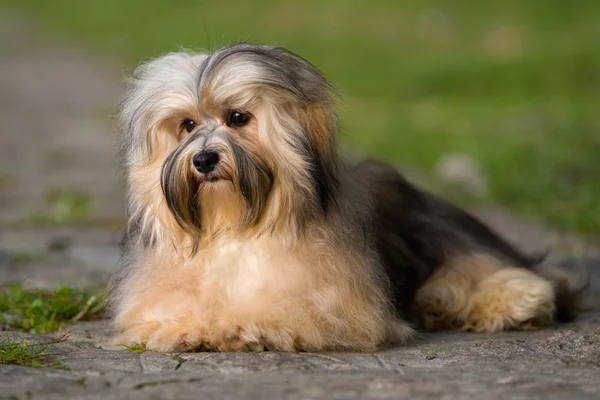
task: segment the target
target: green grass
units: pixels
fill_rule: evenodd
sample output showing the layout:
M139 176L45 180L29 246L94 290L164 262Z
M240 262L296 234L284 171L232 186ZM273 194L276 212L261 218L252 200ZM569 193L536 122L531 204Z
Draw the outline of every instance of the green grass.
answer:
M66 324L82 320L95 320L103 317L105 298L104 294L90 295L81 290L65 287L53 292L34 290L26 290L20 285L14 285L0 292L0 331L20 331L35 334L44 334L64 329ZM30 343L25 340L8 337L0 337L0 364L14 364L38 368L49 366L62 369L67 368L60 362L48 363L46 351L49 345L61 342L67 339L68 331L57 338L46 342Z
M32 346L23 341L14 341L8 338L0 339L0 364L14 364L39 368L43 366L44 355L45 347L41 346Z
M440 156L449 152L467 153L479 163L488 179L489 191L483 200L500 203L526 214L542 217L561 228L600 234L600 111L600 2L591 0L571 2L552 0L431 1L427 0L308 1L260 0L256 1L146 0L58 0L52 1L0 0L4 4L38 19L48 31L105 54L118 57L133 66L141 60L179 48L206 49L241 40L280 44L297 51L322 69L343 94L344 100L340 112L346 145L363 154L374 155L431 172Z
M33 291L25 290L19 285L13 285L7 290L0 292L0 330L21 331L37 334L53 332L64 328L67 323L83 320L94 320L102 317L105 298L103 294L90 295L82 291L68 287L64 287L55 292Z
M48 345L63 341L66 338L62 337L48 342L40 343L29 343L23 340L16 340L8 337L0 338L0 364L13 364L30 367L39 368L50 366L60 369L65 369L66 367L62 362L56 362L49 364L47 360L46 352Z
M143 344L133 344L131 345L121 345L124 347L129 351L135 353L143 353L148 350L146 348Z

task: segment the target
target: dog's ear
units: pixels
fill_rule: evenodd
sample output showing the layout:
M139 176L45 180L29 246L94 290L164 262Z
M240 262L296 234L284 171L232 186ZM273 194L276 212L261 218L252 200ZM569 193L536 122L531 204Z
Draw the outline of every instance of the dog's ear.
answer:
M336 116L329 110L320 103L311 103L304 107L306 127L309 135L317 150L326 154L328 154L335 149L337 122Z
M338 170L339 166L339 157L336 140L337 126L337 119L333 111L318 102L314 102L307 105L303 108L306 133L310 142L311 164L312 169L311 173L315 186L320 206L325 213L331 204L335 201L339 188Z
M123 154L130 163L132 157L138 160L146 160L152 158L158 150L174 146L176 141L173 135L168 135L161 131L164 127L164 123L176 113L193 104L194 96L190 96L189 103L182 99L189 87L195 87L197 83L197 70L207 56L203 54L199 54L184 52L174 52L148 61L139 65L133 72L130 78L125 81L125 88L120 103L120 127L123 137Z

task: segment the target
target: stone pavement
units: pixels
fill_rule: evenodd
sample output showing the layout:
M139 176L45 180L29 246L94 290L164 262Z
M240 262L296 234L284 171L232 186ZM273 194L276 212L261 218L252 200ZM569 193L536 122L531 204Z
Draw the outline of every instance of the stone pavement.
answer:
M458 333L423 334L409 345L372 354L284 354L269 352L258 354L189 353L179 354L134 353L108 345L109 329L108 321L75 324L68 340L47 347L50 360L65 363L67 370L0 365L0 398L22 399L113 398L162 398L185 399L272 398L303 399L408 398L461 399L465 398L600 399L600 311L594 307L600 295L600 245L573 235L552 231L538 222L519 218L499 208L483 208L473 211L520 246L531 250L556 249L549 260L573 257L589 257L568 267L587 269L592 278L593 305L576 322L533 332L512 332L493 335ZM48 38L20 15L0 11L0 192L0 286L22 281L29 287L51 288L66 283L92 288L102 286L117 264L122 223L122 194L116 172L116 142L111 126L122 73L120 67L85 51ZM1 334L43 342L56 335L36 335L10 332ZM57 201L52 193L62 193Z
M51 346L52 359L63 362L70 370L36 369L13 366L0 366L0 398L7 393L17 399L113 398L226 399L242 398L295 399L412 398L434 399L499 398L546 399L600 399L600 318L597 313L587 315L575 324L532 332L515 332L492 335L453 333L425 335L414 343L403 347L373 354L284 354L271 352L259 353L189 353L174 355L145 352L140 354L103 349L109 332L105 322L83 323L76 326L68 341Z

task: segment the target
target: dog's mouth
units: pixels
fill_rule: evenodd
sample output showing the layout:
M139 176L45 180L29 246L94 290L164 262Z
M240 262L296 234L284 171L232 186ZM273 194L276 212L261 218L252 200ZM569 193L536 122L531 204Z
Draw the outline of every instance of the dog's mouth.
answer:
M215 171L208 173L202 173L195 171L194 176L196 180L199 185L204 185L217 183L221 181L227 181L232 179L225 174Z

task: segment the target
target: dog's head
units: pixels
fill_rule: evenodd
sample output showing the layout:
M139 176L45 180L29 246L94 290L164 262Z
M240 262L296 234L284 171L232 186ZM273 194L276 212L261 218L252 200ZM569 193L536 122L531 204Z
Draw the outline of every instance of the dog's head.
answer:
M335 201L338 184L337 174L336 119L333 109L332 88L319 71L304 59L282 48L247 44L235 44L209 54L173 53L144 64L136 69L122 105L121 119L125 133L125 163L128 176L131 226L141 232L147 242L159 240L158 236L165 230L199 238L202 234L214 235L223 231L238 232L283 229L299 232L310 218L322 218Z

